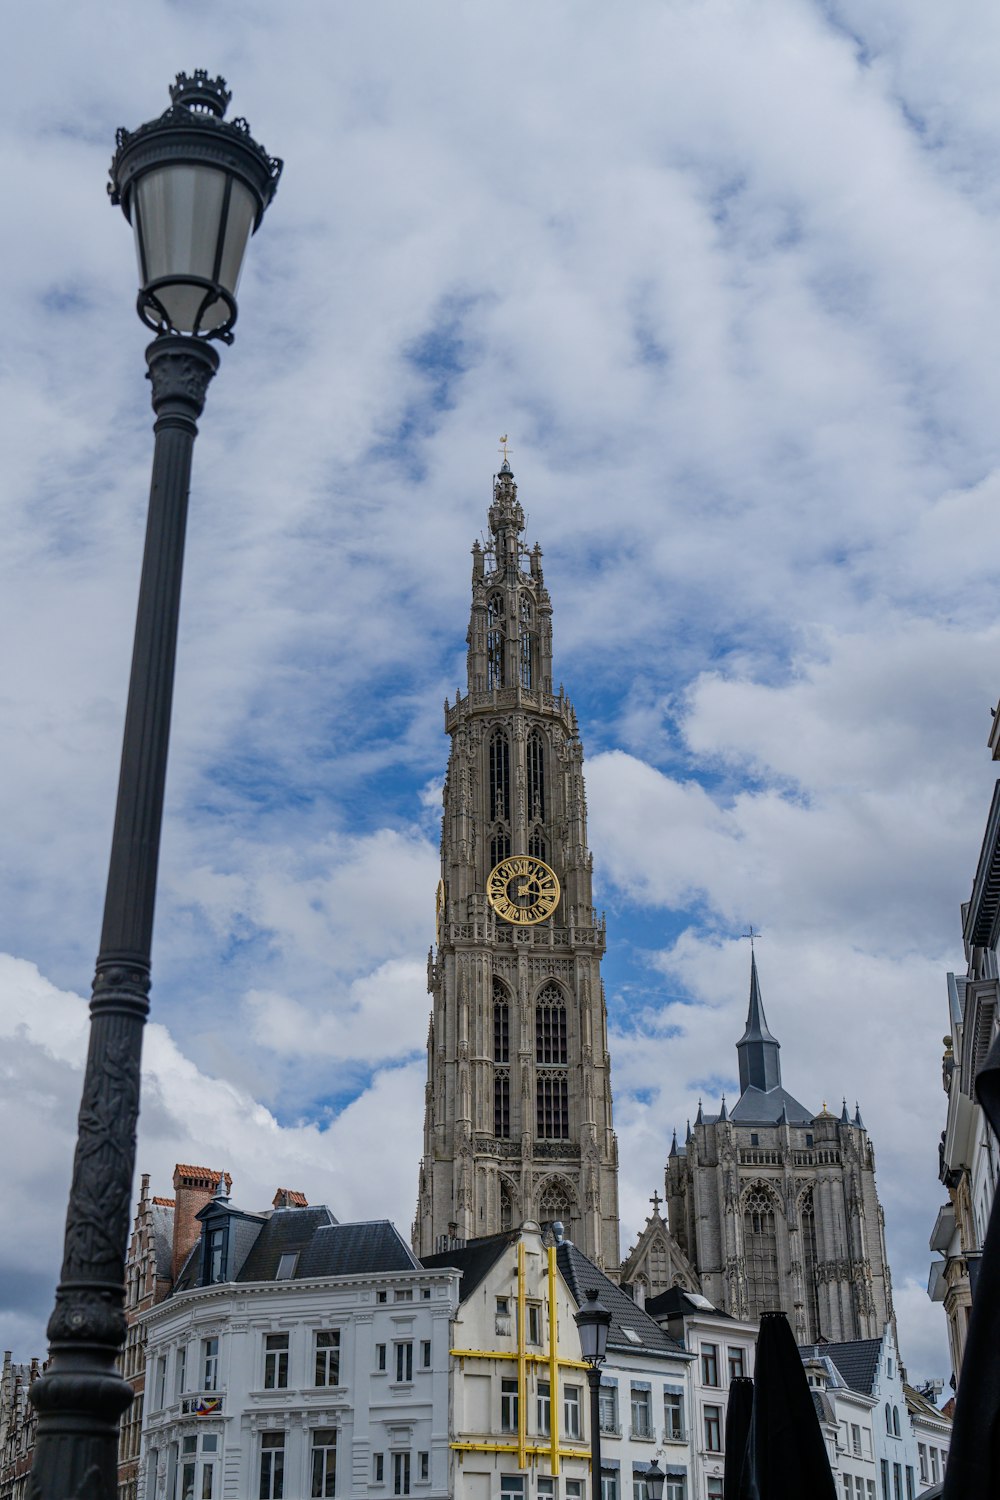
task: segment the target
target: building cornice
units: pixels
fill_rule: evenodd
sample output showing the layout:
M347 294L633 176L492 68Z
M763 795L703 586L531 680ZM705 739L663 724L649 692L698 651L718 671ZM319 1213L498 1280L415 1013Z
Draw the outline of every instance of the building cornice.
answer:
M998 917L1000 913L1000 779L995 786L982 846L974 879L972 894L965 917L963 936L971 946L985 948L996 946L998 933Z

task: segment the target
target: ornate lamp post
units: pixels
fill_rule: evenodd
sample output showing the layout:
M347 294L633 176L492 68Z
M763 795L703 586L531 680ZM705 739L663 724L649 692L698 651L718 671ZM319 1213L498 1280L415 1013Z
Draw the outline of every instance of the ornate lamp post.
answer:
M133 132L119 129L108 192L134 228L139 267L138 313L157 336L145 352L156 420L151 490L103 925L91 1004L91 1029L68 1211L62 1272L49 1327L50 1353L47 1371L31 1388L39 1416L29 1492L39 1500L112 1500L116 1494L118 1423L133 1394L114 1366L124 1341L123 1278L135 1160L142 1032L149 1006L150 954L173 683L184 541L193 445L209 382L219 366L218 352L207 340L231 341L237 310L235 296L247 243L275 193L282 166L251 138L246 121L223 119L231 96L224 82L202 71L178 75L167 112Z
M608 1334L613 1315L599 1302L597 1291L591 1290L586 1293L587 1299L575 1315L580 1337L582 1357L588 1366L588 1379L590 1394L592 1479L591 1489L593 1500L601 1500L602 1483L600 1425L600 1390L601 1368L605 1360Z
M656 1458L645 1475L646 1495L648 1500L662 1500L666 1476L658 1463Z

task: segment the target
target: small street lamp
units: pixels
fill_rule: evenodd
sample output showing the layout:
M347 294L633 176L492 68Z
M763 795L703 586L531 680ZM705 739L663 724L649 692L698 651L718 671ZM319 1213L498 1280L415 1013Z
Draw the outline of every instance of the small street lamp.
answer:
M596 1289L586 1292L587 1299L574 1316L579 1330L582 1357L588 1366L588 1380L590 1392L592 1487L592 1500L601 1500L602 1482L600 1424L600 1391L601 1367L605 1361L608 1333L613 1315L600 1303Z
M655 1457L645 1476L646 1496L648 1500L662 1500L666 1476L663 1470L659 1466L658 1461Z
M49 1364L29 1393L39 1415L30 1484L31 1500L113 1500L117 1492L117 1425L133 1394L115 1367L126 1334L123 1285L135 1160L142 1031L149 1010L150 956L173 685L185 529L193 447L207 388L220 363L210 338L231 342L238 309L235 297L247 243L275 193L282 165L252 139L246 121L223 119L231 97L223 78L178 74L166 113L132 132L118 130L108 192L134 228L139 266L138 315L157 335L145 352L156 420L152 479L104 917L91 1003L91 1029L68 1210L61 1277L49 1326Z

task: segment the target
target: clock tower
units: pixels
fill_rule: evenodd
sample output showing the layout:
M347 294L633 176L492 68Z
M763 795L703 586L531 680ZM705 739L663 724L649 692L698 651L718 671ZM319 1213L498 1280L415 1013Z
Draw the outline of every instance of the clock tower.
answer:
M606 932L592 905L592 858L587 843L582 747L572 704L552 683L551 604L543 579L541 548L523 543L524 516L506 454L494 484L487 545L474 543L467 693L444 707L451 747L444 791L436 942L429 959L430 1019L424 1136L414 1243L419 1255L516 1226L527 1219L564 1223L566 1236L613 1276L619 1269L617 1172L601 962Z

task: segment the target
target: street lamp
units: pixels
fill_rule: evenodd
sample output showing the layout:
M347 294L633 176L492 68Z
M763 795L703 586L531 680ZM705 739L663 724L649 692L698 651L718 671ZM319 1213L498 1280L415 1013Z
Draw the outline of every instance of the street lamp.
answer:
M648 1500L662 1500L666 1476L663 1470L659 1466L658 1461L655 1457L645 1476L646 1496Z
M91 1003L91 1026L59 1288L48 1328L50 1351L46 1373L30 1389L39 1416L31 1479L31 1500L112 1500L116 1494L118 1423L133 1394L114 1366L126 1334L123 1281L135 1160L142 1032L149 1007L150 955L174 671L185 528L193 446L208 384L218 368L219 355L208 339L232 340L237 288L246 245L275 193L282 166L251 138L246 121L223 119L231 96L224 82L201 70L177 77L167 112L133 132L119 129L108 192L134 228L139 265L138 315L158 335L145 351L156 423L150 498L103 924Z
M605 1361L608 1333L613 1315L599 1302L597 1290L591 1290L586 1293L587 1300L574 1315L579 1331L582 1357L588 1366L588 1380L590 1391L592 1490L593 1500L601 1500L602 1482L600 1429L600 1392L601 1366Z

